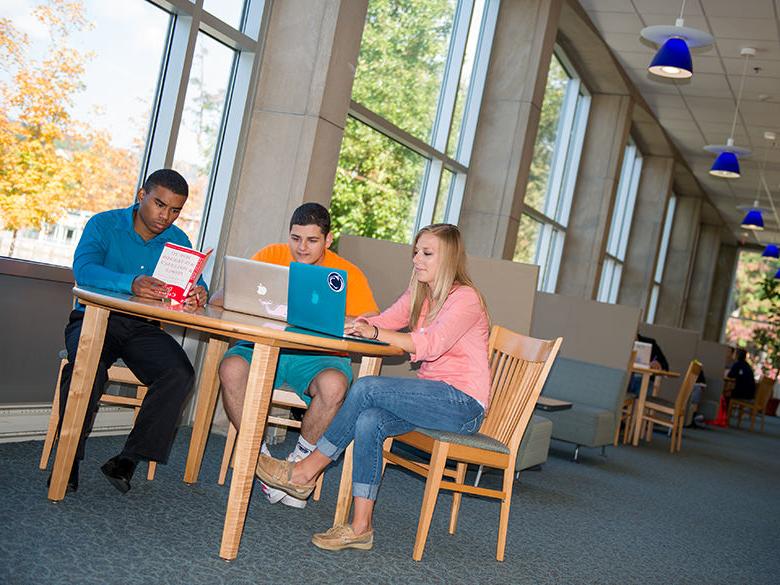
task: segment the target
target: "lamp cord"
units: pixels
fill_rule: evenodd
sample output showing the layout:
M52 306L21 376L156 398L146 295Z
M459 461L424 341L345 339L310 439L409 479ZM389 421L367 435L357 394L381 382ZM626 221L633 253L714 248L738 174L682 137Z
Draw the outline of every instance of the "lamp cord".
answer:
M741 78L739 91L736 104L734 117L733 121L730 135L730 139L733 141L734 134L736 126L739 108L743 92L744 87L744 83L746 75L748 62L750 55L745 55L745 61Z
M678 18L682 19L684 11L686 0L683 0L682 3L680 14L680 17Z

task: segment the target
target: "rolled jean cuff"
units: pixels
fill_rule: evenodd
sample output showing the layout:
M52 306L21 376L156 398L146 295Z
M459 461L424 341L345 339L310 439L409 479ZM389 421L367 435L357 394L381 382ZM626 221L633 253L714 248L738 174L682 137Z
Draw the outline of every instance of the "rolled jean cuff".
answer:
M376 500L379 488L379 485L360 483L354 483L353 481L352 494L355 497L359 497L371 500Z
M316 443L316 448L324 455L333 461L334 461L343 453L344 449L338 447L332 443L323 435Z

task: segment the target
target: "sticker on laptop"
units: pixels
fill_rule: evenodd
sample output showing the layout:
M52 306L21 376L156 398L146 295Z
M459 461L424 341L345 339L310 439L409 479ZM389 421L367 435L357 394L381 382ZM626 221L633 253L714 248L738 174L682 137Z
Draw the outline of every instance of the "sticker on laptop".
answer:
M337 292L335 293L341 292L344 288L344 279L341 274L336 272L332 272L328 274L327 279L328 285L332 291Z

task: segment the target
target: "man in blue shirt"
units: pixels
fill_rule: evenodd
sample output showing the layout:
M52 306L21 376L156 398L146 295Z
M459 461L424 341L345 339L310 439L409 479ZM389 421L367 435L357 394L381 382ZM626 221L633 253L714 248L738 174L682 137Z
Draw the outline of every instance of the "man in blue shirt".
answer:
M105 463L100 470L121 493L127 493L137 463L143 459L166 463L180 413L194 383L194 370L181 346L154 321L111 312L108 322L105 339L68 487L75 491L78 486L78 463L83 459L85 439L92 425L111 365L120 358L149 389L122 452ZM166 242L192 247L183 231L173 225L187 199L189 186L180 174L170 169L162 169L151 173L137 195L137 203L130 207L96 214L88 222L74 254L73 271L78 285L100 288L152 299L164 299L167 293L165 283L151 276ZM76 305L64 333L69 362L63 370L60 392L60 422L63 418L84 315L84 306ZM207 291L202 277L185 302L191 307L206 305Z

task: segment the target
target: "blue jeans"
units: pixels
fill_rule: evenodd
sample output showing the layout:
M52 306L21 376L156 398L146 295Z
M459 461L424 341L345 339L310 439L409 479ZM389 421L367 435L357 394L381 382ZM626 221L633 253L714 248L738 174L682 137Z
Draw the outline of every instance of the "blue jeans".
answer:
M481 404L465 393L443 382L419 379L384 377L364 377L357 380L349 392L343 405L317 444L318 451L334 461L354 439L353 462L353 496L375 500L381 479L383 442L387 437L401 435L418 427L467 434L472 434L478 431L484 417L484 410Z

